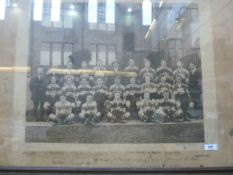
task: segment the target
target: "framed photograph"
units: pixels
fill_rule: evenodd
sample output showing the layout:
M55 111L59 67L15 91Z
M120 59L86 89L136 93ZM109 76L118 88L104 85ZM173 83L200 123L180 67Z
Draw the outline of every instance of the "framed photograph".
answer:
M125 1L115 0L26 0L10 1L1 0L0 5L0 27L1 31L0 52L1 63L0 70L1 83L0 165L6 169L11 167L31 169L41 167L52 169L73 171L78 170L107 170L139 170L152 171L157 169L174 171L178 169L194 170L217 167L221 168L231 167L233 163L232 139L233 133L232 109L233 105L232 94L232 70L233 24L231 18L233 14L233 1L168 0L164 1L146 0Z

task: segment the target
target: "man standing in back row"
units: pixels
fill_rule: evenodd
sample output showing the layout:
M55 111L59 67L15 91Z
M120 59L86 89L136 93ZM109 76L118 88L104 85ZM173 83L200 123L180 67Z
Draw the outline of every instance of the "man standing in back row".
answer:
M46 84L46 80L44 75L44 71L42 67L38 67L36 72L36 76L31 78L30 81L29 86L31 93L31 98L33 102L33 116L36 121L43 121L44 119L43 120L44 113L43 106L45 99Z

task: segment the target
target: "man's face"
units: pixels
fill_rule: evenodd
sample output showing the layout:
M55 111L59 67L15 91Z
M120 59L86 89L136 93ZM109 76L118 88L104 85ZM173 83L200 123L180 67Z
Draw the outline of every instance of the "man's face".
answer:
M97 79L97 85L101 86L103 84L103 80L101 79Z
M145 82L148 83L150 83L151 79L149 76L146 76L145 78Z
M84 60L81 64L82 69L83 68L87 67L87 64Z
M150 97L149 93L145 93L144 96L145 99L148 100L150 99Z
M176 102L176 107L179 107L177 108L181 107L181 102L179 101Z
M37 69L37 74L39 75L43 75L43 67L42 69L41 67Z
M166 77L164 76L162 77L161 78L161 82L165 83L166 81Z
M145 67L148 68L152 65L151 64L150 61L146 60L145 63Z
M51 83L56 83L56 77L52 77L51 79Z
M161 67L166 67L167 65L166 61L161 61Z
M118 93L115 94L115 99L120 100L120 94Z
M163 95L165 99L168 99L169 97L169 93L167 92L166 91Z
M89 95L89 97L88 95L86 101L88 102L92 102L93 99L92 96Z
M67 68L70 69L72 69L73 65L72 66L72 62L68 62L67 64Z
M65 102L66 100L65 96L63 94L61 97L60 95L60 100L61 102Z
M196 67L192 62L190 65L190 69L192 70L196 68Z
M115 84L119 85L120 83L120 79L118 78L115 79Z
M177 66L180 70L181 69L183 65L181 64L183 63L179 62L178 61Z
M131 84L135 84L136 81L135 78L131 78L130 81Z
M81 82L82 85L85 85L86 83L86 79L82 79Z
M129 61L129 65L132 66L136 65L135 64L134 60L130 59Z
M72 84L73 81L72 78L68 78L67 81L68 84Z
M179 76L178 77L177 75L176 80L179 84L182 80L183 79Z

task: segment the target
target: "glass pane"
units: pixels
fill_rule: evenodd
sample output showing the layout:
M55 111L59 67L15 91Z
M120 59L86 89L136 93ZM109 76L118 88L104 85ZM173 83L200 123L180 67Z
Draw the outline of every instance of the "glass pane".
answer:
M177 49L177 58L182 58L183 56L183 54L182 51L183 53L182 49Z
M42 26L47 27L51 27L52 23L50 20L50 16L48 15L44 16L43 17L42 22Z
M105 23L100 23L98 24L99 30L101 30L105 31L106 29L107 24Z
M177 40L176 43L176 48L178 48L178 49L182 48L182 41L181 40Z
M72 52L73 48L73 44L64 44L64 51L67 52Z
M143 20L142 24L145 25L151 25L152 19L152 4L150 0L143 0L142 5L142 22Z
M107 28L109 28L106 30L111 31L115 31L115 24L107 24Z
M42 43L41 45L40 58L40 65L46 66L50 65L50 44L46 43Z
M168 44L169 44L169 49L173 49L177 46L175 46L176 42L174 40L170 40Z
M98 6L98 22L101 23L105 23L105 3L99 3Z
M52 64L53 66L57 66L61 65L61 44L53 44L52 59Z
M190 9L190 14L192 23L193 22L198 22L198 9Z
M73 28L73 18L68 16L65 16L64 19L64 28Z
M51 8L51 4L47 3L44 3L43 14L42 22L42 26L47 27L51 27L52 23L50 20Z
M93 66L96 65L97 58L96 55L97 54L96 45L92 44L90 46L91 56L91 60L89 61L89 65Z
M106 65L107 61L106 63L106 54L107 54L106 50L106 46L102 45L99 46L98 59L101 60L104 65Z
M46 66L50 65L50 52L48 51L41 51L40 60L40 65Z
M89 29L92 30L97 30L97 23L89 23Z
M96 53L97 52L93 51L91 53L91 59L89 63L89 65L94 66L92 65L96 65L96 59L97 61L96 57L97 59L96 54Z
M60 21L58 22L53 22L53 27L56 28L62 28L62 22Z
M97 17L98 11L97 13L98 7L97 8L98 4L97 0L89 0L88 3L88 23L97 23L97 19L98 15Z
M117 61L116 58L116 53L114 52L108 52L108 64L111 65L112 65L113 62Z
M106 3L106 7L105 18L105 22L111 24L115 24L115 0L107 0Z
M64 51L64 65L68 65L66 64L70 61L69 56L73 55L72 54L72 52L66 51Z
M73 45L71 44L65 44L64 47L64 65L68 65L67 64L70 60L70 58L69 58L72 54L73 49Z
M171 58L172 57L176 57L176 54L175 49L171 49L170 51L169 49L169 57Z

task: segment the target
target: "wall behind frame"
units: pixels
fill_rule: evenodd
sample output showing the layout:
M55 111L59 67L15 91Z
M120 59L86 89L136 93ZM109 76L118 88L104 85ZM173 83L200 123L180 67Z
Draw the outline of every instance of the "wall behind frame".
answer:
M200 37L203 78L203 90L205 122L205 135L206 143L218 143L218 151L210 152L203 151L203 145L192 144L187 148L179 144L153 145L116 145L93 145L95 146L58 144L24 144L25 113L26 105L26 91L27 77L26 73L1 73L0 78L8 77L8 83L5 88L8 89L8 94L1 88L1 97L3 97L1 104L0 145L0 165L9 166L69 166L92 167L186 167L233 166L233 151L231 148L233 144L233 127L232 112L233 102L232 93L233 85L232 81L233 51L233 23L231 18L233 15L233 0L209 0L201 1L196 1L199 5L201 39ZM15 18L9 19L8 26L0 25L6 32L1 34L4 39L0 42L5 55L1 55L1 64L4 66L27 66L29 37L29 1L25 0L20 0L20 6L26 9ZM68 151L69 149L76 150L78 147L83 149L79 151ZM149 151L144 151L146 147ZM8 33L10 28L10 36ZM180 148L176 150L173 148Z

